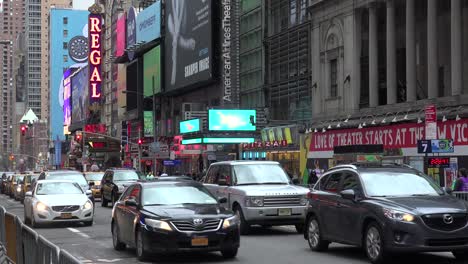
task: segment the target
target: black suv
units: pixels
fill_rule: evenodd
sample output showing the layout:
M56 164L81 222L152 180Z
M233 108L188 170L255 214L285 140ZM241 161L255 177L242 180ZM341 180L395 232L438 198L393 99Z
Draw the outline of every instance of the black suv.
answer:
M337 166L324 174L308 195L309 202L304 236L312 250L317 251L326 250L331 242L335 242L359 246L364 248L367 256L372 263L384 263L389 254L397 252L418 252L451 251L456 258L464 261L468 260L468 203L450 195L451 190L447 188L442 189L424 174L410 167L403 165L363 164L354 164Z
M141 180L145 180L145 177L141 173L131 169L119 168L112 168L105 171L104 175L101 181L101 203L103 207L107 207L109 200L114 205L126 188L135 182Z

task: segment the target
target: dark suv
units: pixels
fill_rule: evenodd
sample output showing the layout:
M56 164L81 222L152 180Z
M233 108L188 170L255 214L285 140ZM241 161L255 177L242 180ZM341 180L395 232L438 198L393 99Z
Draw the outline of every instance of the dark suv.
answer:
M106 171L101 181L101 202L103 207L107 207L109 200L114 205L126 188L137 181L146 179L141 173L134 170L121 168L111 168Z
M396 252L418 252L451 251L456 258L464 261L468 260L468 203L450 195L451 189L442 189L429 178L419 171L404 165L360 164L337 166L324 174L308 195L309 202L304 236L312 250L317 251L326 250L331 242L335 242L359 246L364 248L367 256L372 263L383 263L387 259L387 255Z

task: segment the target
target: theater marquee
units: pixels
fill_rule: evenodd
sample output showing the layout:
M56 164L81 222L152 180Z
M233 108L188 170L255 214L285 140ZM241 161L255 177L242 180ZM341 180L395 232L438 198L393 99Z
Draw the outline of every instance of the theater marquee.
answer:
M95 104L99 104L101 99L101 93L102 73L101 69L102 61L101 40L102 34L102 15L98 13L91 13L89 16L88 26L89 38L89 60L88 58L89 66L89 92L90 106Z

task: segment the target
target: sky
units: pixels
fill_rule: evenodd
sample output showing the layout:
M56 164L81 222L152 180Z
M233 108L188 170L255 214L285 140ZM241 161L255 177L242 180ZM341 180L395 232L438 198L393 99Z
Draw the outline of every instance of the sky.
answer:
M89 6L90 6L96 1L94 0L73 0L73 9L87 10Z

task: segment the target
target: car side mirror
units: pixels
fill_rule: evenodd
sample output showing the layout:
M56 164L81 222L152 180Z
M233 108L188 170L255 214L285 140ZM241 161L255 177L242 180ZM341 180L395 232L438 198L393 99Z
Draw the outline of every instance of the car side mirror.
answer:
M125 201L125 206L128 206L137 207L137 205L138 205L136 200L134 199L129 199Z
M32 197L32 193L33 192L29 191L25 193L25 197Z
M226 197L222 197L218 199L218 202L221 204L227 203L227 198Z
M90 195L92 195L92 191L91 190L87 190L86 189L85 194L89 196Z
M444 187L443 189L445 193L448 193L446 194L450 195L454 192L453 191L450 187Z
M356 195L354 190L352 189L346 189L348 190L344 190L340 192L341 197L343 197L344 199L353 200L353 202L356 198Z
M224 178L220 178L222 179L218 179L218 185L221 186L228 186L228 183L226 179Z

